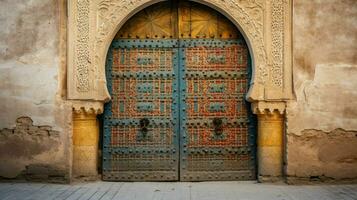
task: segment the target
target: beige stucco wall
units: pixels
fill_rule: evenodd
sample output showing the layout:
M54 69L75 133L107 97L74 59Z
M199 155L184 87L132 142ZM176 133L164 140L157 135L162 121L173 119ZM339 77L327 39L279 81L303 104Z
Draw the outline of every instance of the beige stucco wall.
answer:
M0 178L11 178L18 177L30 179L46 179L60 182L69 177L70 154L69 141L71 130L71 109L63 100L63 77L64 69L62 53L61 26L60 14L61 10L59 6L62 1L52 0L35 0L31 1L11 0L2 0L0 4L0 132Z
M357 178L357 67L357 0L312 0L296 0L294 4L293 38L294 52L293 68L294 74L294 87L296 95L296 101L289 103L287 110L287 173L291 180L298 178L331 180L338 179L348 179Z
M71 106L66 102L65 89L65 40L63 14L60 9L65 0L34 0L30 1L10 0L1 0L0 5L0 162L0 178L12 178L21 175L26 178L62 180L61 176L70 176L72 123ZM357 2L353 0L295 0L293 25L294 87L297 99L288 103L286 123L287 142L286 149L286 171L290 180L300 180L321 179L325 180L357 178L357 94L356 90L357 84L357 26Z

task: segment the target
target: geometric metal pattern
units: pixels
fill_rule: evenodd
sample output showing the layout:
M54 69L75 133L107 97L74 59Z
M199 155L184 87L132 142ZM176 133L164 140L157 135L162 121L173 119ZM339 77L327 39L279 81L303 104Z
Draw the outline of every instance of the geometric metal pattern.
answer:
M170 39L178 38L183 39L211 38L228 39L233 39L241 37L240 33L234 25L226 17L212 9L201 4L189 1L180 0L178 1L166 1L155 4L142 10L137 13L125 23L116 35L115 39Z
M130 38L143 39L148 38L163 39L172 38L177 38L177 33L175 32L175 28L177 21L174 16L178 16L175 10L171 8L174 1L164 1L166 2L161 2L148 7L143 10L139 11L136 15L128 20L119 31L116 36L116 39Z
M187 181L220 180L244 180L255 179L255 145L254 120L249 114L249 107L244 98L248 88L249 73L248 69L248 49L242 40L219 40L209 39L201 40L180 40L180 60L185 60L180 65L182 81L180 85L182 94L180 95L181 99L181 112L180 123L181 129L180 180Z
M112 100L105 108L104 121L103 180L133 181L137 180L166 181L176 180L189 181L214 180L240 180L255 179L255 142L254 119L250 113L249 106L244 98L247 91L250 78L249 57L248 49L237 28L225 17L212 9L197 3L186 1L166 1L149 7L139 12L125 23L116 36L109 51L107 61L107 81Z
M178 95L176 87L178 87L177 62L177 49L173 48L178 42L173 40L165 41L161 40L151 41L119 40L113 42L107 58L107 70L108 84L112 100L105 108L104 131L103 168L103 180L110 180L132 181L139 180L164 180L169 181L178 179L178 129Z
M114 40L109 51L107 61L107 79L112 101L106 105L104 116L103 179L108 180L133 181L170 181L174 180L191 181L214 180L246 180L255 179L255 121L244 98L247 91L250 77L249 58L248 50L243 40L213 39L187 39L173 40L163 39L151 40L120 39Z
M208 7L201 4L189 1L179 1L178 12L179 19L178 20L178 26L179 38L185 39L194 38L192 39L203 38L212 38L229 39L238 38L240 35L240 33L234 25L224 16L218 12Z

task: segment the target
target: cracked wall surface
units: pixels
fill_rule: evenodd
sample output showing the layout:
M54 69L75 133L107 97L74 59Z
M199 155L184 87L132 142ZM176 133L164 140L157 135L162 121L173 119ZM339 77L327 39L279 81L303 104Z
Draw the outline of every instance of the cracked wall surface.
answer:
M18 178L24 178L28 180L37 181L64 182L68 181L68 173L61 162L63 161L63 155L62 142L60 138L60 132L47 125L34 125L32 119L28 117L21 117L16 120L16 125L13 129L5 128L0 130L0 162L5 164L0 165L0 176L5 179Z
M321 1L317 0L305 1L294 1L294 36L293 41L294 61L293 65L294 87L296 95L296 101L290 102L287 109L287 160L286 172L290 180L310 180L318 179L324 181L331 180L346 180L357 179L357 100L357 78L357 0L331 0Z
M64 1L48 0L21 1L17 0L3 0L0 4L0 111L0 166L0 177L5 179L12 178L24 178L31 179L42 173L48 175L42 177L42 179L68 179L70 166L69 158L70 156L71 108L64 100L63 92L64 88L63 79L64 69L62 51L63 38L61 34L60 6ZM41 179L40 175L36 179Z
M62 9L66 7L66 0L34 0L30 1L10 0L2 0L0 8L0 148L0 177L5 179L20 178L31 180L46 180L56 182L66 181L71 174L71 142L72 126L71 105L65 101L65 86L66 50L66 23ZM295 0L293 7L294 14L293 25L293 54L294 58L293 71L296 101L290 101L287 108L286 127L287 138L286 145L286 171L290 181L305 180L332 181L357 179L357 138L356 134L357 128L357 77L357 0Z

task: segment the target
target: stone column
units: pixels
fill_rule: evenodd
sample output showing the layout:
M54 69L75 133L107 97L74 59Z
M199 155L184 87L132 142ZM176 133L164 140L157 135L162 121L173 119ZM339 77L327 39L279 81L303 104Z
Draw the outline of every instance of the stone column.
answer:
M96 116L96 112L88 112L83 109L79 111L74 111L73 116L73 178L80 177L85 177L89 179L96 179L98 174L98 168L97 164L98 158L98 151L99 129L99 125Z
M278 111L271 112L267 110L262 111L264 112L258 112L258 137L257 141L258 171L258 180L262 182L269 181L277 181L282 179L283 175L283 123L284 119L282 114Z

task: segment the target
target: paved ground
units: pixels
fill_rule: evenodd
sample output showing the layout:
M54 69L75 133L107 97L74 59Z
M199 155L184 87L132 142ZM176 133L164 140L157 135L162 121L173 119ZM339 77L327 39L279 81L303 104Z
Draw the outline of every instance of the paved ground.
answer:
M357 185L326 185L304 186L275 185L273 184L257 184L253 182L206 182L196 183L180 182L158 183L148 183L97 182L93 183L80 183L69 185L30 183L0 183L0 199L5 200L16 199L27 200L31 199L38 200L63 199L70 200L81 199L97 199L106 200L110 199L123 200L345 200L357 200Z

